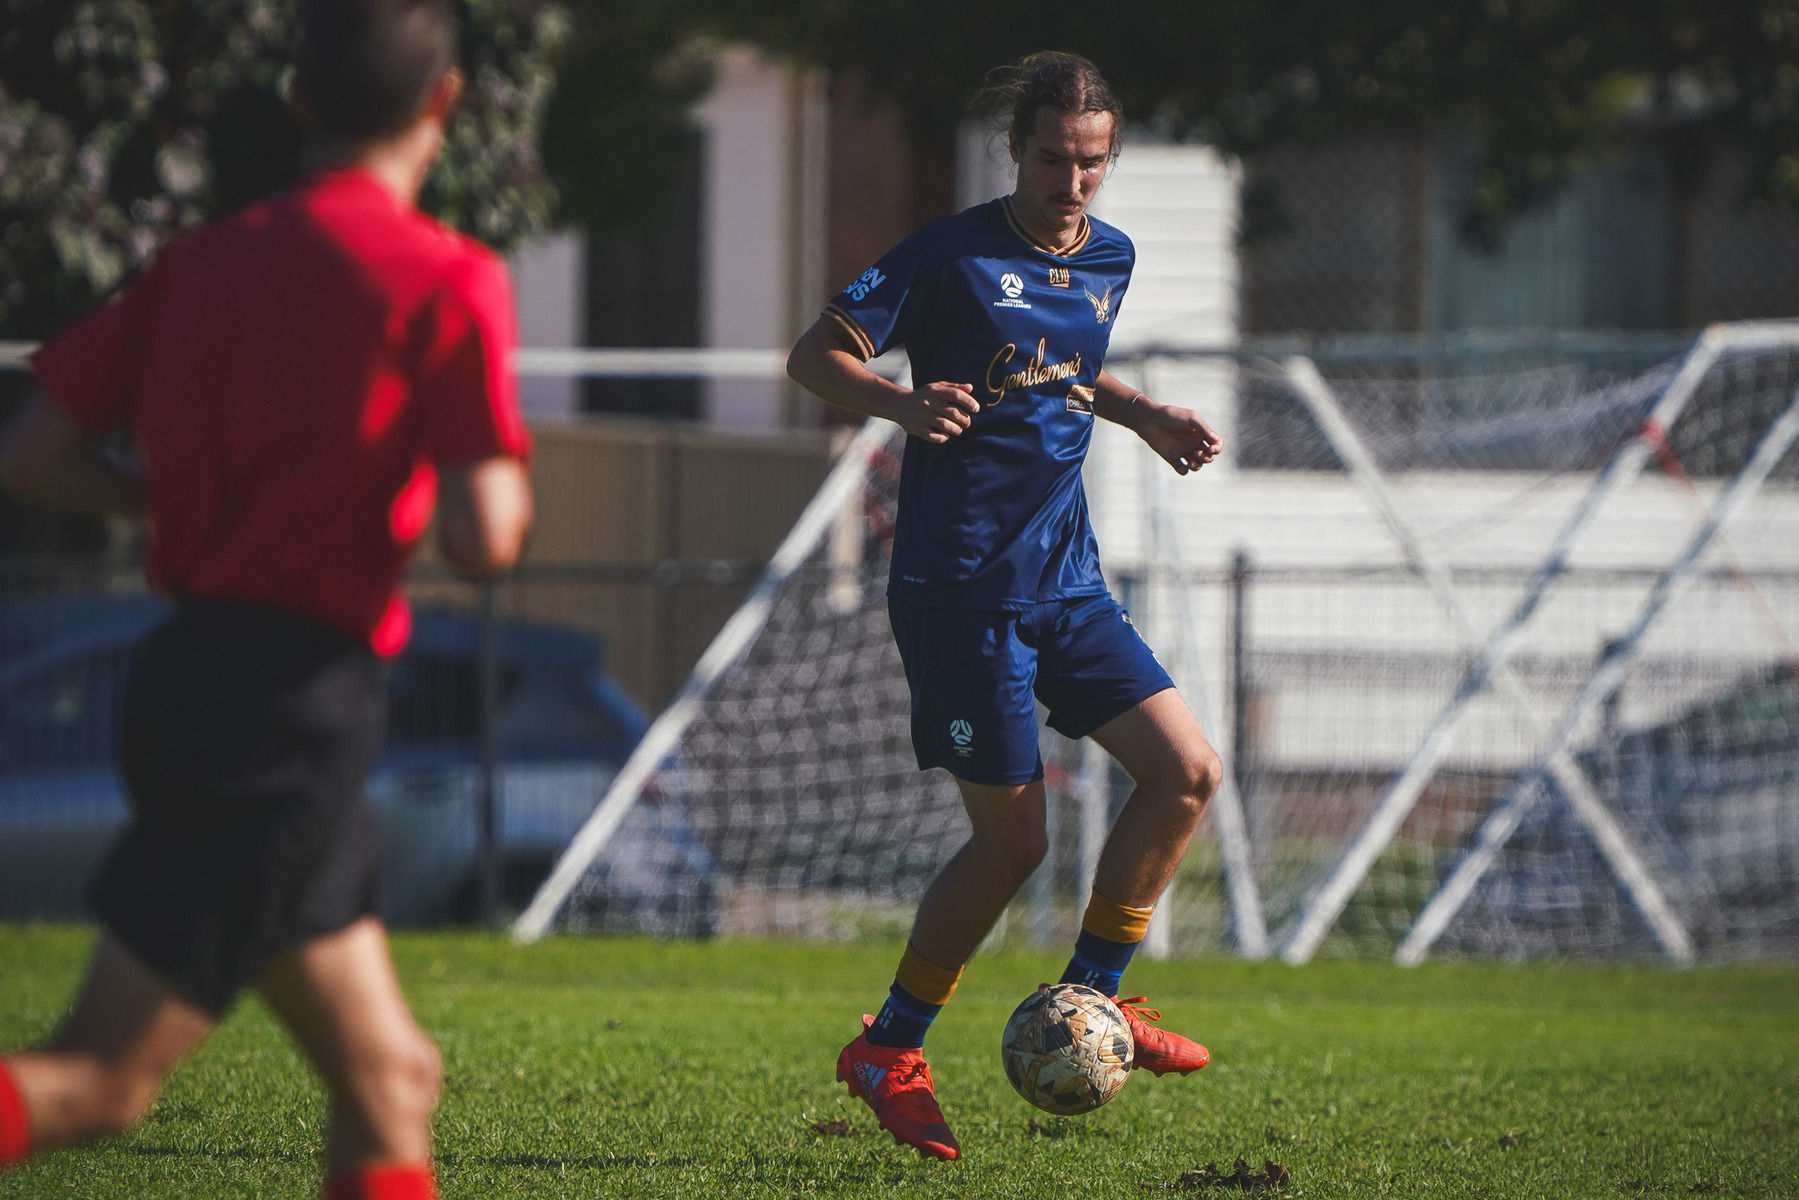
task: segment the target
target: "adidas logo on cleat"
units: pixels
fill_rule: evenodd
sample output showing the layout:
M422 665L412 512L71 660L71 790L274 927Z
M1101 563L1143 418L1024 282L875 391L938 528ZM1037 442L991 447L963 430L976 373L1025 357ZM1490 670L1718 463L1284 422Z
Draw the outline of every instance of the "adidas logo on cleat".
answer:
M872 1094L888 1074L887 1070L865 1061L858 1061L853 1064L853 1070L858 1080L867 1091Z

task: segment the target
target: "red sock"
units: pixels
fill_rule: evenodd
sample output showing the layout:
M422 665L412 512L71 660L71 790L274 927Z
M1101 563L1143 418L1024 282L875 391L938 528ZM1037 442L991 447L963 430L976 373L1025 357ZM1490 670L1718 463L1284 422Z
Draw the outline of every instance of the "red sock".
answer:
M325 1200L437 1200L431 1166L382 1165L359 1168L332 1173L326 1180Z
M0 1169L22 1162L28 1156L30 1145L28 1124L23 1100L11 1073L4 1061L0 1059Z

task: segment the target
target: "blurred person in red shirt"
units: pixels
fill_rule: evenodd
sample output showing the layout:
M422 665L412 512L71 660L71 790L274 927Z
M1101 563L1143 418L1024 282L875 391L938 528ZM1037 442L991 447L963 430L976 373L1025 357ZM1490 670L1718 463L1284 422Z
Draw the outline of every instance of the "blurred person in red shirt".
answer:
M435 1048L411 1017L394 974L380 920L379 837L362 785L384 739L386 666L409 636L401 573L436 504L443 556L471 577L500 573L516 561L533 516L511 358L516 338L508 273L496 255L417 212L416 201L460 92L455 23L445 0L304 0L293 101L309 132L312 170L293 189L181 238L109 302L47 343L31 360L41 393L14 422L0 450L0 480L17 493L68 507L149 518L147 575L176 611L133 652L118 749L133 816L91 886L103 934L74 1008L46 1047L0 1058L0 1164L126 1128L143 1115L168 1071L204 1038L244 988L257 989L311 1058L330 1092L328 1197L433 1197L428 1128L442 1074ZM129 429L137 462L107 451L115 432Z

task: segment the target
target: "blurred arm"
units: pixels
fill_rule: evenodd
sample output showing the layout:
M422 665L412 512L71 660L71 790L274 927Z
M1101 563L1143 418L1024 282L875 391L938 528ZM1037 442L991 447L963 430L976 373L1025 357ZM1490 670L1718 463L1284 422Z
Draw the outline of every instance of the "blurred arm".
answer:
M446 465L440 469L438 512L439 546L446 560L460 572L475 577L487 577L504 572L517 562L534 519L534 501L523 462L510 456L498 456L470 463Z
M63 508L128 516L143 516L148 510L148 486L141 467L111 455L97 439L55 403L40 395L34 395L0 439L0 483L18 495Z

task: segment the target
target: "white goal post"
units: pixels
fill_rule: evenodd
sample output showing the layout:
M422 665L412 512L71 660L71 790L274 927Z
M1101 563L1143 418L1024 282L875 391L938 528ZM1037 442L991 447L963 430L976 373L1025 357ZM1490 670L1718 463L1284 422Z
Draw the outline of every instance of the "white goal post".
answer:
M813 553L860 486L870 457L891 437L892 426L872 417L857 432L762 572L749 596L719 631L674 699L657 717L513 927L514 937L527 943L541 937L583 873L601 853L631 805L640 798L646 784L695 719L700 702L726 670L740 661L765 624L777 590Z
M1733 352L1799 348L1799 321L1713 326L1704 331L1633 436L1619 446L1561 530L1512 612L1481 644L1456 691L1384 792L1369 818L1305 905L1286 937L1281 956L1293 964L1311 959L1376 859L1385 850L1447 754L1478 696L1497 683L1537 723L1530 703L1508 668L1526 627L1567 569L1571 552L1596 517L1641 473L1721 356ZM1475 849L1438 892L1397 951L1398 961L1415 964L1444 930L1548 777L1557 783L1673 961L1686 964L1696 957L1692 940L1626 830L1613 817L1570 754L1582 724L1617 686L1628 658L1670 596L1690 577L1701 555L1792 446L1790 405L1765 431L1754 454L1716 506L1710 521L1663 577L1632 629L1599 666L1530 769L1525 771L1482 826ZM1458 626L1467 633L1473 625L1442 568L1424 555L1318 375L1307 363L1295 362L1287 370L1329 439L1406 549L1408 557L1454 610Z

